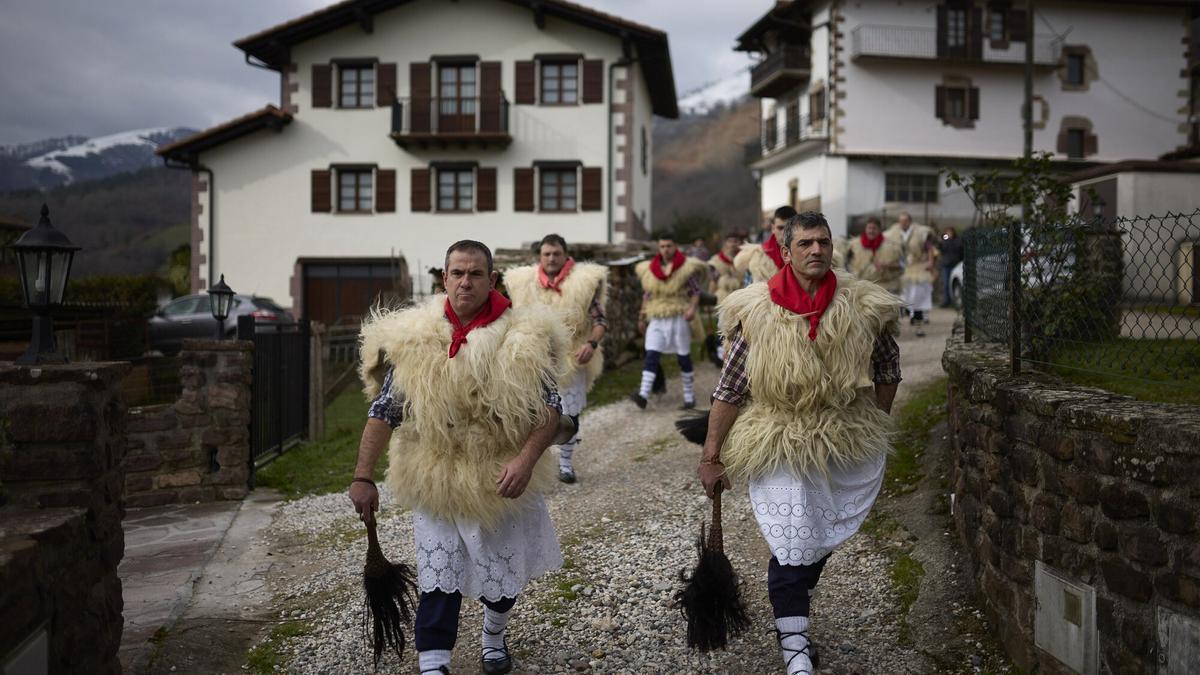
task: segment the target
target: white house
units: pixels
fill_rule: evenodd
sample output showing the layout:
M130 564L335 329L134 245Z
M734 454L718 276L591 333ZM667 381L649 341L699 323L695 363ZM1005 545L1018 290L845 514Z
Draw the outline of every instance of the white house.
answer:
M280 102L157 150L169 163L193 170L192 287L201 290L222 274L236 291L271 296L300 316L327 322L362 314L378 294L410 281L395 278L398 258L406 260L418 292L428 289L425 268L442 266L445 248L456 239L473 238L495 247L519 247L553 231L577 242L616 242L650 230L652 116L678 117L667 35L660 31L562 0L348 0L236 41L248 63L280 72Z
M1038 0L1032 34L1026 34L1024 2L971 0L919 2L912 0L795 0L777 3L738 38L737 49L760 57L751 74L751 94L761 99L762 154L750 167L761 174L761 207L767 212L784 203L824 211L838 235L861 224L867 215L882 215L889 221L902 210L938 226L971 224L975 210L966 195L937 176L944 167L969 175L1007 168L1023 151L1024 56L1027 40L1034 46L1033 150L1054 153L1055 161L1068 171L1129 158L1154 158L1196 142L1192 112L1199 98L1188 55L1193 13L1182 0L1137 2Z

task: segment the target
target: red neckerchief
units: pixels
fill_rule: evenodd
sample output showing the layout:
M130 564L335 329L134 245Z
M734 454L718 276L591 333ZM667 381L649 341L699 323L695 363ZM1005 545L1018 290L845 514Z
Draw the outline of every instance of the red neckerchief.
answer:
M731 266L733 265L733 261L725 254L722 249L718 254L719 259L725 263Z
M860 243L864 248L873 252L878 250L882 244L884 239L882 234L877 235L875 238L869 238L865 232L860 235Z
M467 342L467 335L474 329L487 326L502 315L511 305L511 301L493 288L481 312L465 326L461 324L448 298L445 302L445 316L453 327L453 331L448 356L454 358L462 345Z
M685 261L685 256L681 251L677 250L671 262L671 269L669 273L664 273L662 267L661 256L656 255L650 263L650 270L660 281L665 281L673 274L682 267Z
M554 278L550 279L540 264L538 266L538 280L542 288L553 290L561 295L562 291L560 286L566 278L575 263L573 258L568 258L562 268Z
M779 243L773 234L762 244L762 251L767 254L774 263L777 268L783 268L784 264Z
M769 280L768 284L771 300L776 304L796 314L805 316L810 323L809 336L810 340L816 339L819 320L832 301L837 287L837 276L832 270L828 270L815 296L811 296L801 287L790 266L786 266Z

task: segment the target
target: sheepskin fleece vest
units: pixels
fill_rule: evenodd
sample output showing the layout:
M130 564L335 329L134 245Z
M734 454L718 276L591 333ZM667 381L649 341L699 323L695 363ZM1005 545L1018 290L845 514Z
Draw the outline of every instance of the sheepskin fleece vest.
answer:
M707 262L717 274L715 294L718 302L722 300L734 291L738 290L742 287L743 273L739 273L733 265L725 262L717 255L713 255Z
M734 259L734 268L743 275L748 271L754 283L769 281L778 271L773 260L762 250L761 244L750 244L743 246Z
M859 238L854 238L849 245L850 256L849 263L849 270L860 279L874 282L894 293L899 293L901 269L899 269L900 249L895 243L885 238L877 250L873 251L863 246ZM896 265L896 267L880 270L875 267L876 261L882 265Z
M686 288L688 280L693 277L707 274L707 267L704 262L687 256L681 268L673 273L664 281L657 278L650 269L650 260L642 261L636 265L635 270L643 288L651 296L644 301L643 310L648 319L675 317L684 314L689 304Z
M876 406L871 375L871 356L877 336L896 329L900 300L876 285L839 272L836 295L820 321L816 340L808 338L809 321L773 303L767 284L755 284L731 294L719 308L721 330L728 333L739 325L750 347L747 363L750 399L740 413L725 442L721 456L729 472L752 479L783 468L796 476L827 472L831 465L852 465L890 451L891 417Z
M910 234L906 245L903 238L903 231L898 223L891 226L885 233L885 238L890 240L897 246L902 248L906 254L906 266L902 276L902 281L910 283L925 283L933 281L936 276L936 269L932 271L925 268L932 256L932 250L926 251L923 246L925 241L935 235L930 227L917 223L910 223Z
M531 494L547 490L556 481L553 460L544 455L534 469L532 480L520 499L510 500L496 495L496 481L504 463L515 457L532 431L547 420L544 387L561 380L569 335L558 313L545 305L510 309L489 325L472 330L455 358L447 358L453 328L444 315L446 295L437 295L414 307L373 314L360 333L360 374L368 400L377 397L388 365L393 368L393 391L405 394L403 421L392 434L386 482L401 505L419 509L441 518L468 518L489 527L520 507Z
M569 384L580 367L585 369L588 390L603 371L604 363L602 349L595 349L590 361L582 367L574 360L574 355L587 342L592 330L592 318L589 312L592 299L598 295L601 308L606 304L608 267L594 263L576 262L561 285L561 293L542 287L538 280L538 265L519 267L506 271L504 275L506 289L515 306L520 307L542 304L547 305L561 312L566 325L571 334L571 350L567 360L568 371L565 380L560 383L560 389Z

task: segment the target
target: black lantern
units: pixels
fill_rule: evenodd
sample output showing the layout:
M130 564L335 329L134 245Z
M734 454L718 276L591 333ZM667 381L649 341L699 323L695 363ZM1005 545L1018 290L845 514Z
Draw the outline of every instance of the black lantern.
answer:
M1106 203L1101 197L1097 196L1094 200L1093 205L1093 216L1099 220L1103 220L1104 216L1104 210Z
M17 254L24 303L34 312L33 329L29 349L15 361L19 365L33 365L68 362L65 356L56 353L51 310L62 303L75 251L80 250L63 233L55 229L50 222L48 205L43 204L39 223L11 245Z
M222 274L219 281L208 289L211 313L216 321L216 340L224 339L224 323L230 313L234 292L225 282Z

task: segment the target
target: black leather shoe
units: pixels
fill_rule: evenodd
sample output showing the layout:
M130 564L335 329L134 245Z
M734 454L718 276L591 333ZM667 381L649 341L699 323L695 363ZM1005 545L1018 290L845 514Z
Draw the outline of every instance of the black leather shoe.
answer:
M442 675L450 675L451 671L449 670L448 666L443 665L435 669L424 670L420 671L420 675L434 674L435 675L441 674Z
M696 405L696 401L684 401L680 409L683 410L690 410L695 409Z
M630 395L630 400L639 408L644 410L647 406L647 399L643 398L640 394L635 393L635 394Z
M577 478L572 469L561 469L560 467L559 478L560 482L568 484L576 484Z
M499 675L510 672L513 666L512 660L509 654L506 637L502 648L493 648L483 647L482 652L481 662L482 672L486 675Z

